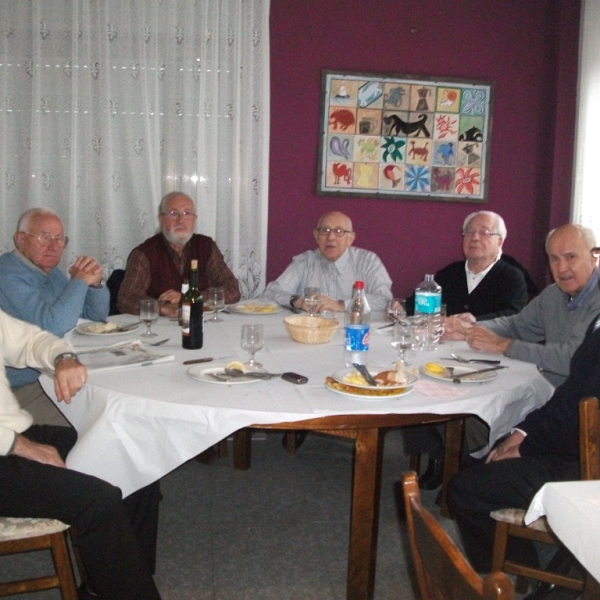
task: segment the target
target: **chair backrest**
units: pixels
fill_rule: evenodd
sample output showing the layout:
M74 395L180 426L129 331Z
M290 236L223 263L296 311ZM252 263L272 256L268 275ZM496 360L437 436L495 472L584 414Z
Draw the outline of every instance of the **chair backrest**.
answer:
M430 513L420 503L419 491L416 473L411 471L403 475L403 490L410 544L420 593L423 600L511 600L515 597L512 585L505 573L496 572L482 578L476 573L445 531Z
M582 480L600 479L600 411L598 399L593 397L587 397L580 400L579 407L579 437L580 459L580 475Z
M120 287L125 275L125 270L121 269L114 269L108 279L106 284L109 290L110 294L110 304L109 315L113 315L120 314L120 312L117 308L116 304Z

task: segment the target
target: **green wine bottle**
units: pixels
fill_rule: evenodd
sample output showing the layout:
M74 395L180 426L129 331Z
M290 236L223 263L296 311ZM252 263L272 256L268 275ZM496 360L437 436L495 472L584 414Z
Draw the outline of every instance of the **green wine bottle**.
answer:
M203 298L198 288L198 260L192 260L189 278L189 290L183 295L182 308L182 347L186 349L200 349L203 345Z

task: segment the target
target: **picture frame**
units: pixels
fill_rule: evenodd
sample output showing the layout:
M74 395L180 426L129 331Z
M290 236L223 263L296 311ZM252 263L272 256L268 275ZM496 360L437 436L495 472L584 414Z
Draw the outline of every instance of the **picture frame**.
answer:
M487 203L493 96L493 82L489 81L323 70L322 83L317 190L318 195L482 203Z

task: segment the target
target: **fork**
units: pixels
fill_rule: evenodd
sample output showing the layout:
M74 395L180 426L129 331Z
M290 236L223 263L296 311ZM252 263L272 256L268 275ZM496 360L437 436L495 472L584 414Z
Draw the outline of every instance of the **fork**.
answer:
M500 360L473 359L468 359L455 354L451 352L451 357L458 362L463 363L478 363L485 364L496 365L500 364Z

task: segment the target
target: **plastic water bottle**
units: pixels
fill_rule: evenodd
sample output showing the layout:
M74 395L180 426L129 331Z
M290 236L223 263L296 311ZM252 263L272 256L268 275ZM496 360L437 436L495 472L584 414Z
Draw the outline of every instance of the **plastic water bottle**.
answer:
M344 357L346 366L349 367L354 363L367 365L369 346L370 324L371 311L365 296L363 281L356 281L354 287L353 297L347 311L347 320L345 330Z
M415 290L415 315L431 315L440 312L442 301L442 288L435 282L432 274L426 274L424 281L420 283Z
M415 327L421 332L417 337L418 339L415 344L415 349L428 351L435 349L439 338L435 333L439 328L440 315L442 302L442 288L435 282L432 274L426 274L425 279L415 290L415 315L423 317L423 322Z

